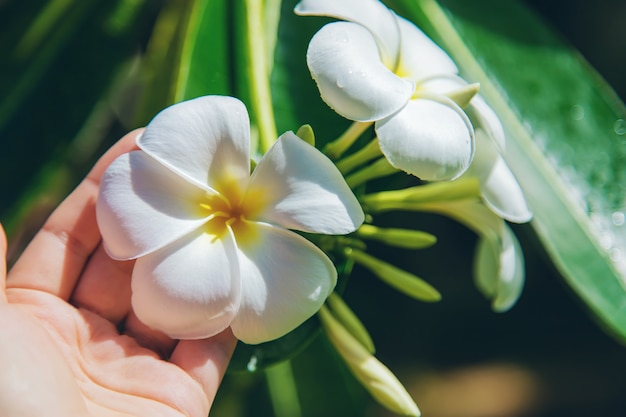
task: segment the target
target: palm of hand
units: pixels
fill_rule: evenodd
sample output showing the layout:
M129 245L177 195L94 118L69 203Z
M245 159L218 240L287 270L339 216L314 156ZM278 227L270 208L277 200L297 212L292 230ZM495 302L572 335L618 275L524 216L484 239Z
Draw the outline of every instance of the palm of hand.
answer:
M126 137L103 158L88 177L54 213L14 266L6 282L6 297L0 296L0 415L5 416L179 416L206 416L235 344L232 334L227 331L211 339L191 341L175 341L142 325L133 315L130 305L130 274L133 263L112 261L103 251L95 219L94 204L98 181L103 170L114 157L133 148L133 134ZM2 239L0 248L4 254L7 243ZM0 270L3 283L6 274Z

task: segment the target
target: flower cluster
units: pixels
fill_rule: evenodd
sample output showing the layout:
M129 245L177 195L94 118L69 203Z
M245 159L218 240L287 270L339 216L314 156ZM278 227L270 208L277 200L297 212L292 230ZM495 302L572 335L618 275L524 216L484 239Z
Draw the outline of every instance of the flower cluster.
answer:
M521 251L515 237L503 220L519 223L528 222L532 216L518 183L502 157L505 147L505 132L496 114L478 93L478 85L468 83L459 76L457 67L449 56L413 24L394 13L377 0L348 0L340 2L329 0L302 0L295 8L296 14L327 16L343 20L324 25L314 36L307 51L307 63L323 100L339 114L355 122L374 122L378 148L390 165L427 181L477 178L479 185L480 200L470 193L457 201L434 200L407 205L407 201L386 202L385 210L395 209L433 211L451 216L477 232L480 238L476 260L477 282L481 290L494 300L494 308L501 311L510 307L519 295L524 274ZM348 135L336 143L339 154L350 147L359 135ZM393 170L385 169L373 172L370 168L364 178L390 174ZM382 210L367 197L362 199L370 211ZM376 145L367 158L375 157ZM386 198L383 193L376 198Z
M245 106L235 98L219 96L202 97L171 106L155 116L137 142L139 150L123 155L113 162L104 175L97 204L97 216L106 250L115 259L136 259L132 279L132 307L138 318L150 327L178 339L206 338L230 327L237 338L250 345L278 339L317 313L327 336L353 372L378 401L399 414L419 415L419 409L394 375L374 357L374 344L361 322L334 291L338 271L332 259L358 263L401 292L423 301L438 301L442 295L426 281L368 253L366 241L374 239L396 247L419 249L435 244L435 236L416 230L377 227L371 220L378 213L390 211L431 212L449 216L478 233L474 273L477 286L491 300L494 311L506 311L520 296L524 279L524 264L520 245L506 222L526 223L532 216L518 182L504 161L505 132L495 112L478 93L480 86L464 81L452 59L412 23L395 14L377 0L301 0L294 10L299 15L328 16L339 20L322 27L311 40L307 52L307 64L323 100L341 116L355 123L321 152L315 146L311 130L282 134L256 164L251 164L250 126ZM403 172L419 178L415 186L371 192L367 186L369 180ZM355 145L372 126L375 133L362 148Z
M516 302L522 290L524 279L524 263L520 245L505 221L524 223L532 218L521 188L502 157L505 147L505 132L497 115L478 93L479 85L468 83L459 76L457 67L450 57L413 24L394 13L377 0L301 0L295 8L296 14L332 17L339 20L325 25L313 37L307 50L307 63L324 101L340 115L355 122L352 128L325 149L345 174L363 166L346 177L352 187L401 170L413 175L424 181L442 181L399 190L389 190L361 195L360 200L368 215L392 210L425 211L446 215L462 223L477 233L474 275L477 287L491 300L494 311L506 311ZM384 369L379 370L373 383L362 354L355 353L352 337L337 329L345 312L330 309L321 316L329 337L355 374L380 402L399 414L418 415L419 411L406 398L406 392L395 380L390 382ZM346 255L401 291L425 302L440 299L439 293L422 280L366 253L356 245L346 249ZM418 237L415 231L382 229L365 224L354 234L358 238L382 240L391 245L408 247L407 240L428 246L428 239ZM370 144L340 160L372 123L376 134ZM379 397L378 387L382 384L394 395ZM345 320L346 329L355 328L348 324L355 320ZM353 337L362 332L352 331Z

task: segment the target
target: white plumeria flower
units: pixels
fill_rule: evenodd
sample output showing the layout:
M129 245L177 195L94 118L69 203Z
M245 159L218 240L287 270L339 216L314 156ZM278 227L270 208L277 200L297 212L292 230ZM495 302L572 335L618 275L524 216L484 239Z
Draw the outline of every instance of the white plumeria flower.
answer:
M132 307L138 318L147 325L177 339L192 339L209 337L230 326L237 339L253 344L275 339L289 332L318 311L336 284L336 270L327 256L308 240L287 229L326 234L345 234L353 231L364 221L362 209L341 175L328 158L290 132L283 134L250 174L250 129L247 111L240 101L231 97L207 96L181 103L165 109L154 118L138 141L139 150L120 156L108 168L102 180L97 206L97 217L106 250L115 259L136 259L132 277Z
M468 84L457 75L458 69L448 55L436 45L412 23L396 15L377 0L302 0L296 7L295 12L302 15L322 15L347 20L326 25L312 38L307 55L307 61L324 100L340 114L349 119L360 121L374 121L381 149L392 165L426 180L454 179L468 170L465 176L476 176L481 181L481 190L484 201L496 214L509 221L520 223L529 221L532 216L521 188L500 154L505 150L505 135L500 120L488 104L478 95L471 97L465 112L451 98L457 92L467 90ZM474 155L474 132L477 136Z
M472 162L467 171L462 176L467 177L476 177L480 181L481 195L486 205L499 216L511 222L518 223L524 223L530 221L532 217L532 213L527 204L523 191L521 187L501 155L505 152L505 134L501 121L493 110L480 95L475 95L466 106L466 110L475 127L476 151ZM438 94L451 94L465 87L467 83L459 77L451 76L439 78L430 82L430 88Z
M451 58L412 23L398 16L377 0L303 0L295 7L295 12L302 15L323 15L345 20L328 24L315 34L309 45L307 56L307 63L324 101L340 115L354 121L374 121L382 152L393 166L425 180L438 180L453 179L461 175L470 165L474 151L473 127L467 115L455 101L431 87L440 78L455 77L459 71Z

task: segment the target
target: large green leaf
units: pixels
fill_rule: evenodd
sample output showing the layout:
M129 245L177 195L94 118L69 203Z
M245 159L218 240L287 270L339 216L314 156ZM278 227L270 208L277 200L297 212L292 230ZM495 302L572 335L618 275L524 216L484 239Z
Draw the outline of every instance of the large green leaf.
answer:
M143 76L144 88L136 121L140 125L148 123L155 114L167 106L188 99L208 94L233 95L232 76L232 18L231 3L223 0L178 0L167 2L165 7L157 19L143 64Z
M115 107L121 94L118 90L131 76L134 62L161 4L157 2L127 0L82 2L74 0L63 0L23 2L12 0L2 3L0 49L0 132L3 148L0 158L0 214L14 247L17 233L22 234L26 224L33 226L69 191L84 174L95 158L113 139L106 137L109 130L120 129Z
M551 258L567 282L591 309L607 329L621 339L626 339L626 225L623 218L626 213L626 112L623 105L602 79L579 55L529 10L517 1L486 0L481 2L418 0L388 2L415 22L438 41L457 61L465 78L481 82L481 93L497 111L506 127L508 138L505 158L522 184L535 214L532 224Z

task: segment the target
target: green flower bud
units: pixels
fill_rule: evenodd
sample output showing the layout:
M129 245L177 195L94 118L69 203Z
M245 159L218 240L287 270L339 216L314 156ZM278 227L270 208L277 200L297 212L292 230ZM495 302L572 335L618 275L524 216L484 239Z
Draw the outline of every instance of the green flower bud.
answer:
M297 130L296 135L304 141L312 146L315 146L315 137L314 132L311 126L307 124L306 124L304 125L303 125Z
M388 245L409 249L421 249L429 247L435 244L437 239L434 235L421 231L396 228L382 228L372 225L364 224L357 230L356 234L359 238L375 240L379 241Z
M398 290L416 299L427 302L435 302L441 300L441 294L432 286L417 276L390 264L373 257L359 250L353 249L346 249L346 256L354 261L370 270L384 282Z
M323 306L318 313L325 331L330 341L344 360L354 375L378 402L392 411L402 415L420 417L420 411L415 403L404 387L393 373L364 348L362 344L347 331L338 320L334 318L327 308Z
M371 353L375 353L375 347L371 337L363 324L360 320L339 295L333 293L328 297L327 302L328 306L332 309L334 315L349 332Z

